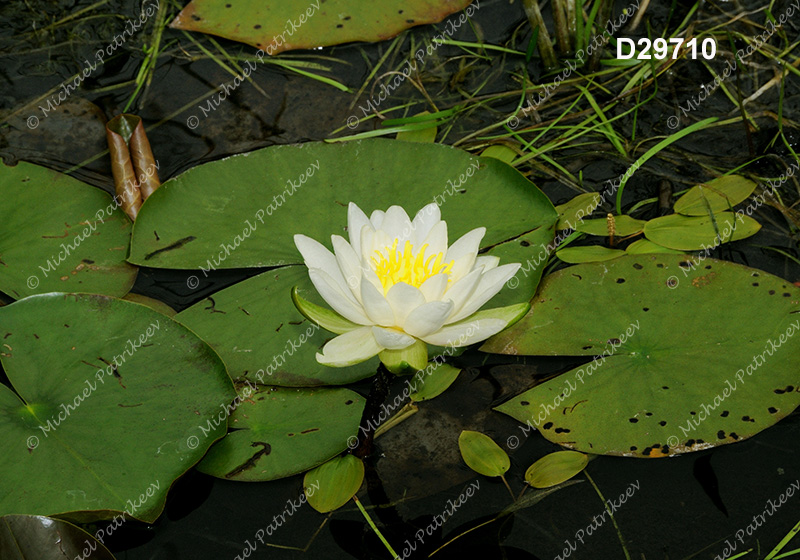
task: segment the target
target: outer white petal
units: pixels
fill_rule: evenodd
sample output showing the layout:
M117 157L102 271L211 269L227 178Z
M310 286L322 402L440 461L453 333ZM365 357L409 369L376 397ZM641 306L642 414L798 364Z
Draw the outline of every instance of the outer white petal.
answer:
M422 337L422 340L432 345L459 347L482 341L499 332L506 327L507 321L500 319L485 318L487 319L477 319L473 321L468 321L455 325L447 326L432 334Z
M520 263L511 263L495 268L485 273L481 276L480 283L471 296L457 312L447 321L449 324L467 317L476 311L490 299L500 291L508 280L518 271L521 265Z
M303 257L306 266L310 269L314 268L323 270L333 279L340 288L346 291L348 287L335 256L323 245L317 241L307 236L298 233L294 237L295 244Z
M379 327L372 327L372 334L379 345L385 348L395 350L406 348L415 342L414 338L398 330Z
M395 318L393 310L381 291L379 291L369 280L365 279L360 283L361 291L361 297L366 315L374 324L389 327L394 326L395 322Z
M352 365L366 360L376 355L384 349L377 342L370 327L363 327L340 335L329 341L323 348L322 353L316 353L317 361L322 364L334 367L342 367Z
M425 244L429 245L426 251L426 255L430 256L439 253L445 254L447 251L447 226L445 222L441 221L436 223L418 245L415 245L415 250L419 249ZM443 262L450 262L444 260L443 258Z
M381 228L384 218L386 212L379 210L374 210L371 215L369 219L374 229L377 230Z
M441 221L441 213L438 205L434 202L427 205L418 211L412 222L412 226L414 233L412 243L416 245L421 244L433 227Z
M414 337L421 338L440 330L451 313L453 308L453 302L449 300L445 302L439 301L427 303L418 307L410 313L406 319L403 330Z
M336 235L332 235L332 244L334 248L336 261L348 288L349 288L358 302L361 303L361 286L362 268L361 261L354 249L343 237Z
M449 278L447 274L443 273L439 273L430 277L422 283L419 287L427 302L440 301L442 298L447 288Z
M480 243L486 232L486 228L482 227L473 230L464 235L455 242L448 250L445 259L446 262L455 261L451 272L451 276L454 281L458 280L472 270L480 245Z
M402 328L409 313L421 305L426 303L425 297L419 289L402 282L392 286L387 292L386 297L394 312L395 318L395 325Z
M483 267L483 271L486 272L498 266L500 261L500 257L489 255L483 255L477 257L473 268Z
M324 271L315 267L309 270L309 277L322 298L338 313L347 319L358 324L365 325L369 325L373 324L365 315L361 306L353 297L348 288L343 288L337 285L335 281Z
M475 269L464 277L452 284L446 291L443 297L453 301L453 315L457 314L471 297L480 283L482 274L482 269ZM455 318L447 321L449 323L454 322Z
M402 248L405 240L410 239L413 232L411 222L405 210L401 206L393 205L386 212L380 229L384 231L392 241L396 238L399 238L398 248Z
M350 243L356 255L361 255L361 231L364 226L371 225L369 220L364 212L354 203L350 202L348 206L348 232Z

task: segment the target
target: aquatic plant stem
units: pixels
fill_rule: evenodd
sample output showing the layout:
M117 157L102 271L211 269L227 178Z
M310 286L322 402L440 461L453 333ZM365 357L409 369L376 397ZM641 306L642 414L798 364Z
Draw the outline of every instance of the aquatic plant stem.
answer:
M601 500L605 508L608 513L616 531L622 547L626 559L630 560L630 556L625 544L623 536L618 526L611 510L607 504L605 499L601 492L587 471L583 471L588 480L594 488Z
M358 499L356 495L353 495L353 500L372 529L384 545L388 551L392 554L392 558L399 558L399 555L393 550L391 546L374 523L369 515L363 506Z

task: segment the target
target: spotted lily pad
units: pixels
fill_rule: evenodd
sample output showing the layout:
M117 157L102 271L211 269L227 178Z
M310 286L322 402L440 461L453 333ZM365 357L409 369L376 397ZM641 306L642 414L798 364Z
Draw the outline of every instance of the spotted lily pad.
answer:
M68 176L30 163L21 162L13 167L0 164L0 189L4 198L0 211L0 221L3 225L0 235L0 290L17 299L30 295L59 291L94 293L121 296L128 292L136 277L137 269L126 262L132 224L107 193ZM25 211L36 207L36 212Z
M472 0L377 0L367 3L356 0L339 0L326 2L322 0L193 0L169 25L174 28L207 33L246 43L264 50L269 56L291 49L307 49L358 41L374 42L388 39L413 26L438 22L448 15L467 7ZM467 11L461 24L480 6L477 2L475 7Z
M6 491L0 494L0 514L13 513L67 516L75 520L105 518L121 514L152 523L163 509L170 485L202 458L213 442L225 434L225 425L215 426L200 439L193 434L198 424L212 417L234 397L232 384L219 357L192 332L169 318L142 305L103 296L50 293L26 298L0 309L0 337L4 342L0 357L12 388L0 384L0 466Z
M608 262L574 265L544 279L528 315L508 330L487 341L482 350L515 354L595 356L591 362L543 383L496 408L539 429L548 440L586 453L647 457L667 456L740 441L778 422L800 405L800 288L764 272L727 262L675 254L628 255Z
M365 401L354 391L338 388L300 389L264 387L249 391L247 385L242 397L228 419L228 425L233 431L210 449L208 454L198 466L198 470L225 479L245 481L266 481L293 475L317 466L343 451L355 441ZM205 428L209 429L219 423L212 420ZM224 417L216 419L224 422Z

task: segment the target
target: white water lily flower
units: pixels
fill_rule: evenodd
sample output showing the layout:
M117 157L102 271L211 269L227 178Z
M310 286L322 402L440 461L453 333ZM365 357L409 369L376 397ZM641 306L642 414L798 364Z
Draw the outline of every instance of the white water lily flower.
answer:
M421 370L427 361L427 343L439 346L461 347L484 340L502 330L525 313L529 306L524 304L478 312L479 308L495 295L520 267L519 263L500 265L498 256L477 256L480 243L487 229L481 227L470 231L448 247L447 224L441 220L439 206L434 202L422 208L412 221L400 206L392 206L385 212L377 210L368 218L356 204L350 203L348 210L349 242L339 235L332 235L333 254L319 242L304 235L295 235L294 240L309 270L309 277L321 296L341 317L294 296L299 310L320 325L341 335L328 342L317 356L318 362L330 366L348 366L368 359L378 354L390 370L398 372L408 366Z

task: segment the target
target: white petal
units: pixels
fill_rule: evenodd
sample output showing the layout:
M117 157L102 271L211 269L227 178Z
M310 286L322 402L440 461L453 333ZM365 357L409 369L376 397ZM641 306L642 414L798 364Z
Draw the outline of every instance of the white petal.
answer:
M381 229L385 214L385 212L380 210L374 210L371 215L369 219L372 225L375 230Z
M410 313L406 319L403 330L414 337L421 338L440 330L452 311L453 307L453 302L449 300L445 302L439 301L427 303L418 307Z
M331 238L335 253L335 257L346 284L353 294L357 301L361 302L361 287L362 267L361 262L353 248L343 237L334 234Z
M483 267L483 271L486 272L498 266L500 261L500 257L489 255L483 255L477 257L475 263L474 268Z
M340 335L329 341L323 348L322 353L316 353L317 361L322 364L334 367L342 367L352 365L366 360L376 355L383 350L374 337L371 327L363 327Z
M473 230L464 235L455 242L448 250L445 259L446 262L455 261L451 273L451 277L455 281L461 278L471 271L473 267L481 241L486 232L486 228L482 227Z
M369 325L373 324L365 315L361 306L353 297L348 288L341 288L324 270L313 268L309 270L309 277L322 298L338 313L349 320L358 324L365 325Z
M439 346L445 346L460 347L482 341L504 329L507 325L507 321L500 319L486 318L488 319L478 319L444 327L439 331L421 338L427 343Z
M414 338L400 331L393 329L388 329L380 327L372 327L372 334L379 345L385 348L395 350L406 348L415 342Z
M458 313L473 294L480 283L482 274L482 269L475 269L464 277L457 281L451 284L442 297L453 301L453 315ZM448 323L456 321L454 320L448 322Z
M419 287L427 302L440 301L447 288L449 278L447 274L443 273L439 273L430 277L422 283Z
M394 205L387 210L380 229L384 231L390 239L394 240L395 238L399 239L398 248L402 249L405 240L409 239L413 231L410 220L406 212L401 206Z
M360 282L361 290L361 296L366 314L373 324L390 327L395 325L395 321L394 312L382 292L377 289L369 280L365 279Z
M317 241L311 238L301 234L294 235L295 244L303 257L306 266L310 269L314 268L324 270L344 291L348 288L345 280L342 274L335 256L323 245Z
M438 205L434 202L427 205L418 212L412 221L412 226L414 234L412 243L416 245L421 243L428 235L431 229L441 221L441 213Z
M354 203L350 202L348 206L348 232L350 243L356 255L361 255L361 231L364 226L370 225L369 220L364 212Z
M479 284L471 296L457 312L448 320L448 324L462 319L472 314L499 292L510 278L515 275L521 265L520 263L511 263L495 268L483 274Z
M419 249L427 243L426 256L434 255L437 253L441 253L444 255L447 251L447 226L445 222L441 221L436 224L433 227L417 246L416 244L414 249Z
M387 292L386 297L394 312L395 320L395 325L402 328L409 313L421 305L426 303L425 297L420 290L403 282L401 282L392 286Z

